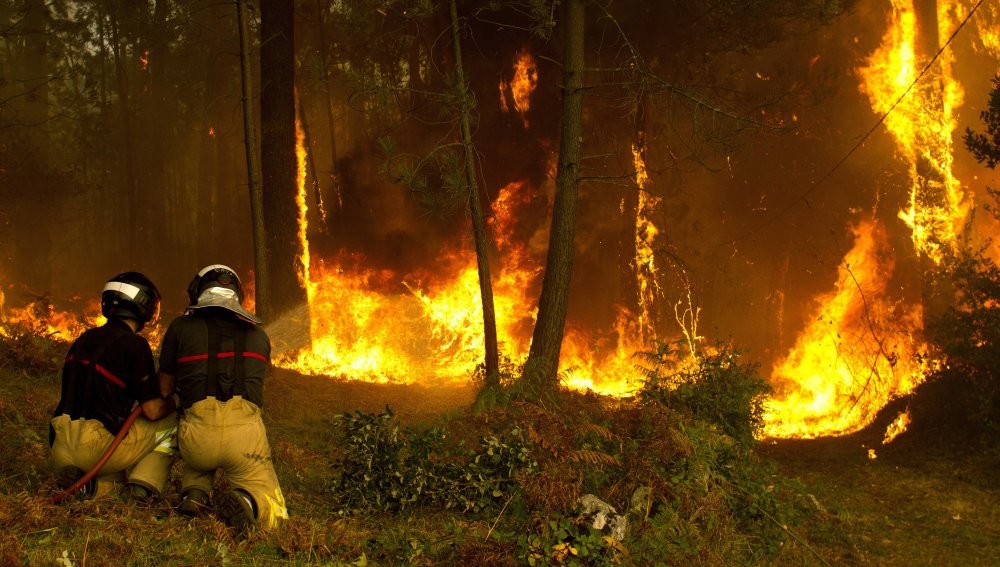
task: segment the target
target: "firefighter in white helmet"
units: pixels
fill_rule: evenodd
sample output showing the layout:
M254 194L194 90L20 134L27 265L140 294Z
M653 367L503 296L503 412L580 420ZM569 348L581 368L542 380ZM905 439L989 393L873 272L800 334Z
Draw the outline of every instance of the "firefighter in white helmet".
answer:
M160 389L164 395L177 394L179 398L179 448L185 464L182 480L182 498L177 511L193 517L208 509L216 469L223 469L230 489L214 497L217 516L241 534L256 526L268 530L287 515L285 503L272 462L271 452L262 418L264 378L269 365L270 343L268 336L259 326L262 321L242 306L243 294L241 282L235 271L224 264L206 266L196 274L188 288L190 302L186 314L173 320L165 333L160 354Z

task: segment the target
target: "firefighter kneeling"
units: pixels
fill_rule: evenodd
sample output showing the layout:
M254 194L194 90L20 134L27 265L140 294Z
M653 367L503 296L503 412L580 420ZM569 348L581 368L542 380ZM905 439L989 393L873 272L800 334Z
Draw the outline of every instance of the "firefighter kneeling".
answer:
M156 318L160 300L159 292L148 278L137 272L125 272L106 282L101 297L102 314L109 320L103 326L87 330L72 344L63 367L61 397L50 424L51 465L57 470L57 480L62 488L67 488L96 465L126 421L136 402L142 407L142 413L94 480L83 487L82 494L88 496L109 494L118 481L127 479L132 496L145 500L161 494L166 487L170 464L174 456L177 424L173 400L161 397L150 347L146 339L137 334L145 324Z
M269 364L270 339L258 325L262 322L242 306L243 290L237 274L227 266L217 264L201 269L187 288L190 301L186 314L173 320L164 336L160 356L160 387L165 396L177 390L180 410L178 444L185 466L182 482L182 499L177 511L187 515L196 515L207 509L216 469L223 469L231 490L215 497L216 511L219 517L239 533L244 533L255 526L266 529L274 527L280 519L289 517L274 468L262 416L264 377Z

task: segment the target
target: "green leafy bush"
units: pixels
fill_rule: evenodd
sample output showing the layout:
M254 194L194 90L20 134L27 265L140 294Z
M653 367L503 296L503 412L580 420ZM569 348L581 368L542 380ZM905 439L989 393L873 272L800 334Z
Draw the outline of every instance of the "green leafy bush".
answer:
M431 506L470 512L479 512L499 507L512 498L519 488L514 476L523 470L532 470L536 465L519 429L514 428L502 436L492 435L481 437L477 447L469 449L463 443L450 443L445 431L437 428L420 431L401 427L389 408L382 414L353 413L335 416L335 422L343 436L344 455L337 467L338 474L331 483L331 491L337 499L341 513L358 510L400 511L417 506Z
M758 364L740 362L741 353L721 344L713 352L701 355L696 364L676 366L677 359L674 349L669 345L658 343L655 351L639 354L650 366L646 368L647 380L638 393L643 401L656 401L674 410L689 413L697 419L718 424L727 434L744 443L752 443L763 424L764 401L771 390L769 385L758 373Z

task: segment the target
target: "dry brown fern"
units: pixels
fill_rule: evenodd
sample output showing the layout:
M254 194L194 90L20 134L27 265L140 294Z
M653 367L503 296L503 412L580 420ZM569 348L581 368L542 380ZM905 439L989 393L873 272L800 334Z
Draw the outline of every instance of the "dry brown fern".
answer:
M556 512L567 512L573 508L577 499L580 495L583 484L583 474L571 465L556 464L544 470L529 474L524 474L519 477L518 481L524 489L525 497L530 509L537 510L549 515Z
M570 452L567 459L570 462L601 467L615 467L620 468L622 465L621 461L615 456L599 451L587 449L578 449Z
M593 423L583 423L578 425L576 433L578 437L583 437L587 435L594 435L603 440L610 442L620 442L620 437L606 427Z

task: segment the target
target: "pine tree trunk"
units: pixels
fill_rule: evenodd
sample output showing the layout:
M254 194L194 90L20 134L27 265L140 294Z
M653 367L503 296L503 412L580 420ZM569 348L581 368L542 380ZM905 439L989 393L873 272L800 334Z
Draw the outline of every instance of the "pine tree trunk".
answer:
M260 97L261 119L261 177L263 189L263 220L270 285L269 294L257 296L264 301L262 313L271 320L306 301L305 291L299 281L297 265L301 251L298 234L297 177L295 114L293 23L293 4L284 0L262 0L261 5L261 78Z
M551 390L558 386L558 364L568 304L574 251L575 215L582 145L584 46L584 0L566 0L562 8L565 25L565 55L563 63L563 97L560 144L553 211L545 269L537 317L528 358L525 364L523 379L532 390Z
M169 196L170 179L166 168L170 129L167 117L174 115L166 95L167 87L167 66L169 59L169 48L167 20L169 13L169 0L155 0L146 59L145 84L139 102L137 131L150 134L138 145L146 150L137 156L137 185L143 189L137 193L139 200L140 245L142 250L152 250L158 240L164 238L175 239L167 232L176 227L176 223L168 222L170 206L177 201ZM178 247L172 247L162 253L169 265L179 265Z
M239 27L242 95L248 185L250 198L254 265L255 310L265 321L270 317L269 304L271 288L264 219L264 204L262 188L259 181L256 145L256 125L254 109L252 102L249 29L249 8L244 0L236 0Z
M466 182L469 189L469 202L477 260L480 291L483 312L486 386L493 387L498 386L499 366L498 344L495 313L488 255L488 247L484 217L478 189L470 124L470 100L467 92L462 61L456 0L450 0L450 9L454 57L455 87L459 95L461 134L464 151Z
M331 90L331 80L329 70L330 63L328 53L325 31L326 14L319 0L315 0L318 17L319 48L321 68L325 97L325 111L330 143L330 154L331 160L329 190L328 194L334 199L323 199L331 207L335 202L338 212L342 205L340 182L338 149L333 108L333 98ZM325 221L329 224L329 216Z
M121 115L122 141L124 148L124 172L125 214L127 230L126 256L130 265L136 265L139 260L139 229L137 215L138 201L138 191L135 172L135 146L132 134L132 122L125 63L123 59L123 48L120 30L120 25L116 17L112 15L111 28L113 54L116 73L116 83Z
M51 15L43 0L29 0L24 3L22 52L18 54L24 66L15 75L23 79L23 84L13 81L16 91L23 92L24 96L12 97L7 104L20 107L9 116L17 116L20 123L18 131L23 133L23 139L39 171L46 171L49 166L50 145L49 132L49 83L52 79L53 65L49 52L49 39ZM45 218L52 214L51 196L29 191L17 193L6 205L13 236L13 252L18 281L34 292L42 294L53 291L52 232L47 223L39 223L38 219Z

